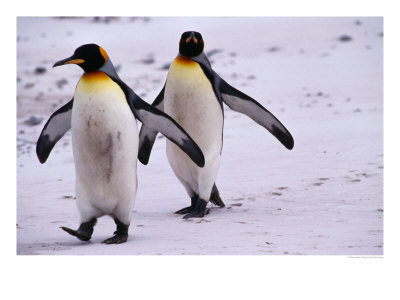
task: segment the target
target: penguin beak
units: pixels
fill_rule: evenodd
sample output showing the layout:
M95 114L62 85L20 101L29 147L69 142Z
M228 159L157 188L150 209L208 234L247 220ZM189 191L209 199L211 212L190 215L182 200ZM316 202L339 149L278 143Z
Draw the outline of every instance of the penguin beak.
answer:
M59 61L58 61L52 66L55 67L67 64L80 64L85 62L85 60L77 58L76 58L73 56L70 57Z

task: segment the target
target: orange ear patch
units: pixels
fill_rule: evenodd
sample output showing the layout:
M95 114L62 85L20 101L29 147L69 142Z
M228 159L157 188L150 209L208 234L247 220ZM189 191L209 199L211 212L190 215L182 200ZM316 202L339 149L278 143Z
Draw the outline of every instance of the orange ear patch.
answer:
M106 62L108 59L108 55L106 51L101 47L99 45L99 49L101 54L105 60Z

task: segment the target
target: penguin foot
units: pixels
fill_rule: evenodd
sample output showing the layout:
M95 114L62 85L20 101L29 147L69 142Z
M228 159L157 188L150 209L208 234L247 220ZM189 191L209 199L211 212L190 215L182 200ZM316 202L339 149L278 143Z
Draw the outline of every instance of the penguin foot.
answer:
M78 229L79 230L74 230L67 227L61 227L61 229L62 229L71 235L74 236L83 241L89 241L91 238L94 228L93 228L97 221L95 218L88 222L82 223Z
M201 218L205 216L205 215L209 213L209 211L210 210L206 209L207 203L206 201L202 199L198 199L196 205L192 210L191 212L187 214L183 217L184 219L193 218Z
M114 236L107 239L102 242L102 243L109 244L120 244L126 242L128 238L128 233L129 225L126 225L124 224L116 218L114 218L114 220L117 226L117 230L114 232Z
M191 206L186 207L175 212L175 214L187 214L191 212L195 209L198 199L198 196L194 196L192 197L191 198Z
M193 209L193 207L192 206L188 206L188 207L183 208L173 213L178 214L186 214L190 213Z
M128 234L127 233L125 234L115 234L114 236L107 239L102 242L102 243L109 244L120 244L126 242L128 238Z

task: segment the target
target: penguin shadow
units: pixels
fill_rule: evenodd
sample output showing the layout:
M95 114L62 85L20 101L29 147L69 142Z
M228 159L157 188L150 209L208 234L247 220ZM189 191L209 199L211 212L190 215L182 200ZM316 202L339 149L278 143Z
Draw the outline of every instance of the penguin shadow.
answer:
M134 238L136 240L137 238L133 232L129 234L128 239L127 241L121 244L107 244L103 242L105 240L111 237L112 233L110 235L102 234L95 236L95 232L92 237L89 241L81 241L78 239L74 240L72 236L70 240L61 242L56 244L62 245L65 247L62 249L54 249L57 250L64 250L82 248L90 248L94 246L99 247L99 246L107 248L119 247L117 246L122 245L128 245L128 244L133 242Z

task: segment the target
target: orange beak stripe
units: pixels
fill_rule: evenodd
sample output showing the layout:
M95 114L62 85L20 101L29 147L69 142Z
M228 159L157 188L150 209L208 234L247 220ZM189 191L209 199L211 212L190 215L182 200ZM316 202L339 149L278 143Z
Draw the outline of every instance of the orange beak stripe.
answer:
M85 62L85 60L81 59L75 59L65 62L65 64L80 64Z

